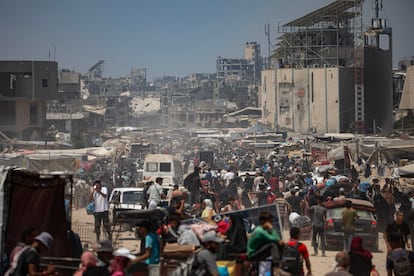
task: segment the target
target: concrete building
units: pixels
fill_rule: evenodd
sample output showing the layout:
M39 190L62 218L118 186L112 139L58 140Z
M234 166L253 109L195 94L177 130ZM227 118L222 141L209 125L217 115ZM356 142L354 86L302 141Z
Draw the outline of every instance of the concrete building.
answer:
M58 76L57 63L49 61L0 61L0 130L11 137L15 137L24 140L32 140L41 139L45 137L48 126L45 125L46 117L46 101L57 99L58 85Z
M404 83L402 95L399 107L400 110L414 110L414 66L407 66L406 69L405 81Z
M106 96L106 111L104 119L106 128L128 126L129 124L129 109L130 97L126 96Z
M263 60L260 53L260 45L256 42L247 42L245 46L245 52L243 58L227 58L219 56L216 60L216 71L218 80L222 80L228 83L237 82L242 82L246 84L255 84L260 81L260 77L261 71L263 67Z
M222 127L223 117L229 110L228 106L229 104L227 100L223 99L212 99L196 100L196 95L171 95L171 101L168 112L169 113L168 120L169 127Z
M61 100L75 100L80 98L80 92L81 74L79 73L67 70L63 70L59 71L59 75L58 80L59 84L58 89L58 99Z
M282 35L279 39L278 47L273 54L270 69L262 72L262 82L259 88L259 103L262 108L263 120L271 125L277 131L290 131L306 133L343 132L375 133L379 130L386 133L393 129L392 96L392 48L391 29L386 26L385 20L377 18L373 19L371 28L364 30L362 24L362 1L339 0L281 26ZM379 7L376 7L378 17Z
M281 131L290 131L306 133L339 132L344 132L352 128L354 107L354 98L348 95L353 92L353 70L350 68L327 68L279 69L274 69L262 71L262 83L260 89L260 99L263 117L263 123L271 125L274 130Z

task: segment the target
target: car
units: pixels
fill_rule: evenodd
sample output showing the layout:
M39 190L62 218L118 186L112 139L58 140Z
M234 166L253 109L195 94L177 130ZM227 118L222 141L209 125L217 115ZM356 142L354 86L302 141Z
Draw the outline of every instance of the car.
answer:
M336 200L325 202L324 205L327 210L326 220L325 225L326 247L327 250L338 250L343 249L343 241L344 235L342 223L342 211L345 207L346 200L351 200L353 207L357 212L359 217L356 222L355 236L359 236L364 240L363 247L376 253L378 251L379 241L379 237L378 224L376 215L376 211L372 203L368 201L356 199L346 198L347 199Z
M116 220L116 215L117 211L128 210L140 210L145 208L144 201L144 188L140 187L124 187L120 188L114 188L110 195L109 202L109 213L112 214L113 222L117 221Z

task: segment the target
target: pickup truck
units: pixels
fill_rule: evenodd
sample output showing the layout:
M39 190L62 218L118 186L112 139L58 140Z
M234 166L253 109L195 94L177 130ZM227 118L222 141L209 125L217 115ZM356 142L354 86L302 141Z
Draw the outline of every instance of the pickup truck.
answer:
M123 210L140 210L145 208L144 203L144 188L136 187L125 187L121 188L114 188L110 196L109 201L109 211L112 216L112 222L115 223L116 221L116 212Z

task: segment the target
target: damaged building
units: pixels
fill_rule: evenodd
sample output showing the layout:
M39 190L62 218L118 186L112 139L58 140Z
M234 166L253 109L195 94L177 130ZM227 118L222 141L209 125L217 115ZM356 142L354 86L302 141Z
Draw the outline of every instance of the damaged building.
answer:
M263 111L263 120L277 131L291 131L305 133L344 132L371 133L379 129L385 132L392 130L392 40L391 29L386 25L386 21L378 17L380 6L376 5L377 18L372 19L370 28L365 30L362 23L363 1L342 1L337 1L279 27L281 35L278 39L277 47L271 58L271 69L262 71L259 101Z
M40 140L45 138L49 127L46 123L46 101L52 99L57 99L58 89L58 74L57 63L52 61L32 61L23 60L19 61L0 61L0 130L8 136L14 138L28 140Z

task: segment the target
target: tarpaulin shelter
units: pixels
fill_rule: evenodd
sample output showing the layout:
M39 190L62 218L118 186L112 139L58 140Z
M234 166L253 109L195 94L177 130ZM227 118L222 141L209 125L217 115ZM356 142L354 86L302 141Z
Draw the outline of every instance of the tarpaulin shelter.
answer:
M44 154L35 154L31 155L24 156L24 165L26 169L30 171L46 172L50 172L75 173L79 168L79 162L77 162L76 158L71 156L67 156Z
M399 176L405 178L414 178L414 164L410 164L399 168L398 171Z
M54 239L53 247L47 254L48 256L57 257L71 256L71 249L67 233L68 228L67 217L65 212L64 195L66 180L59 175L51 176L46 176L24 170L1 167L0 172L0 228L1 254L9 254L13 248L21 238L20 236L21 230L24 226L32 226L39 232L46 231L50 233Z

